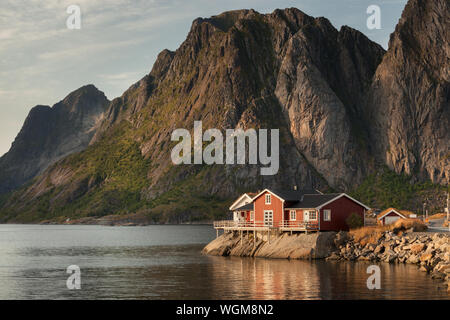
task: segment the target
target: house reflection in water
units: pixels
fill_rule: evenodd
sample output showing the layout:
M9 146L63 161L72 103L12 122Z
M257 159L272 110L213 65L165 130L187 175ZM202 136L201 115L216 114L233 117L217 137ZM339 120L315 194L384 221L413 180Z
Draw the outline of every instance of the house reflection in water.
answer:
M295 299L299 300L318 299L432 299L440 294L439 289L426 274L419 271L416 266L411 265L379 263L381 271L381 290L368 290L367 285L368 274L366 269L372 263L364 262L342 262L317 260L311 261L275 259L229 257L209 257L212 261L208 276L213 288L212 299Z
M308 261L298 261L266 259L240 258L231 257L227 258L219 257L209 257L212 259L218 259L227 260L220 263L214 260L212 272L213 273L212 280L216 284L213 286L222 288L229 296L235 298L258 299L316 299L319 297L310 294L318 291L321 282L318 270L314 264ZM226 272L226 280L222 277Z

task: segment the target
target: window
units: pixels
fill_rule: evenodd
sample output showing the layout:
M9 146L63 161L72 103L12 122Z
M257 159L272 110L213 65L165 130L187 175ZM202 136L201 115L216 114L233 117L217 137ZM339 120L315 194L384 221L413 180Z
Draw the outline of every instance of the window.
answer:
M324 217L324 221L331 221L331 210L327 209L323 211Z
M250 213L250 221L254 221L254 213L252 210Z
M290 220L296 220L296 211L294 210L290 210Z
M309 211L309 220L317 220L317 212L315 211Z
M266 194L265 199L265 204L271 204L271 195L270 194Z
M267 226L273 226L273 212L271 211L264 211L264 225Z

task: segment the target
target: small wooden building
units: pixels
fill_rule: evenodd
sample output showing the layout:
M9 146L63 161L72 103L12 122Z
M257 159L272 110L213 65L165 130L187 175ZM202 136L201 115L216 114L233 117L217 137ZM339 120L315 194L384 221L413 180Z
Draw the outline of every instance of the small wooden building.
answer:
M404 210L399 210L395 208L389 208L385 210L384 210L378 215L377 220L378 224L382 225L386 225L395 223L397 220L402 219L417 218L417 215L412 212Z

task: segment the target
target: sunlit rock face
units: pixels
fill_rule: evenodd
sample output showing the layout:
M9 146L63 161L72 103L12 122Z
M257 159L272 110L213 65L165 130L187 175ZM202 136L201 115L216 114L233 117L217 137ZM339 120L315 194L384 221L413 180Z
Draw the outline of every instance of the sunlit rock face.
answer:
M450 177L450 33L450 3L446 0L427 1L423 0L410 0L407 5L395 30L390 39L389 48L377 70L369 91L367 102L364 106L364 113L367 119L372 153L381 161L397 172L414 175L419 179L429 178L435 183L448 184Z

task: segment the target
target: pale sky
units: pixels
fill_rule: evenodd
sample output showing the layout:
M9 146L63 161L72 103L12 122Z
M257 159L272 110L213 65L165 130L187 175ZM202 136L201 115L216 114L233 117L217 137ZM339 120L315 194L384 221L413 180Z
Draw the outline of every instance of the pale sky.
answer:
M0 0L0 156L8 151L12 142L19 131L30 109L36 105L52 105L64 98L69 93L86 84L93 84L105 93L110 100L120 95L130 86L149 72L159 52L165 49L175 50L184 41L193 20L199 17L209 17L228 10L253 9L261 13L268 13L278 8L295 7L314 17L323 16L329 19L336 28L347 25L359 30L387 49L388 37L393 31L407 0L239 0L54 0ZM81 30L70 30L66 27L67 7L74 4L81 7ZM368 16L366 10L369 5L378 5L381 9L381 30L368 30L366 23Z

